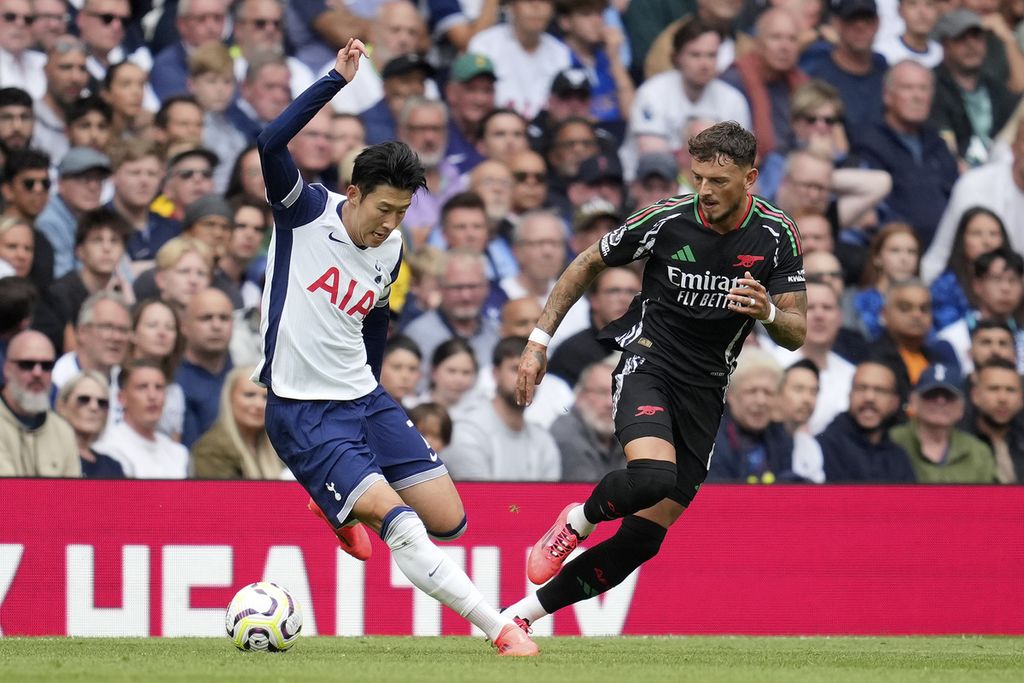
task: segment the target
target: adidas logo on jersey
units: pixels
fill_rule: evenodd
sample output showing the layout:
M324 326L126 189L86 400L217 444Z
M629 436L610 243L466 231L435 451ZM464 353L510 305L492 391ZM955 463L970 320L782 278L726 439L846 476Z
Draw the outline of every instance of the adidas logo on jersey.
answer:
M696 260L689 245L685 245L674 254L672 255L671 259L684 262L695 263Z

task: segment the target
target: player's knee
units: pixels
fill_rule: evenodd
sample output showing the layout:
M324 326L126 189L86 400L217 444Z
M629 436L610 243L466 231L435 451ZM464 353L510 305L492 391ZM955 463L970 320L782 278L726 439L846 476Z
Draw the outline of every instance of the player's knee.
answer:
M468 518L464 515L458 525L451 529L446 531L436 531L428 529L428 533L433 540L440 542L450 542L462 536L465 532L468 526Z
M677 480L676 464L669 461L642 459L637 459L628 463L627 470L629 477L629 485L635 501L640 505L639 509L651 506L668 496L676 486Z
M652 521L634 515L625 517L616 535L621 536L637 560L642 563L656 556L659 551L667 531L664 527Z

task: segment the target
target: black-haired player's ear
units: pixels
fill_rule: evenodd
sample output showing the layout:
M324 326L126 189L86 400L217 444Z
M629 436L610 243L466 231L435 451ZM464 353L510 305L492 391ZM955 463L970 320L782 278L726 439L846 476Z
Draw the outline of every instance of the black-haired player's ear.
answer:
M354 208L358 207L361 199L361 193L358 187L354 185L349 185L346 191L347 199Z

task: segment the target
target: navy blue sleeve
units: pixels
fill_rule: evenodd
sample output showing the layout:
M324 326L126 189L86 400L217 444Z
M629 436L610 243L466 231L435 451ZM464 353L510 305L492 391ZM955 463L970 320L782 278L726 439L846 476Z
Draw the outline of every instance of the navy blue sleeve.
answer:
M265 127L256 139L269 202L273 208L279 224L283 222L287 228L302 225L322 211L326 196L321 192L315 192L303 182L298 169L286 145L348 82L333 69L329 73L317 81L300 95L273 121Z
M321 14L327 11L325 0L304 0L301 2L292 2L291 5L294 10L307 24L311 26L313 21Z
M367 361L375 378L379 381L381 373L385 345L387 340L390 317L390 306L374 307L369 314L363 320L362 335L366 351Z

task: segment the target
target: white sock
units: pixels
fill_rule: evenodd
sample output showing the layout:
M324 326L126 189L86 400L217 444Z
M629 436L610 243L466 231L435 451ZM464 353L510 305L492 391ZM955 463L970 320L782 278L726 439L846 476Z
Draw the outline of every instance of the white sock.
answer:
M429 540L425 527L414 511L408 508L390 520L385 538L399 569L420 590L448 606L479 628L493 641L504 626L512 622L511 617L499 613L496 609L485 602L479 591L464 572L451 559Z
M544 609L536 596L536 593L531 593L516 603L504 610L503 614L524 619L531 625L537 620L548 614Z
M584 505L581 504L571 509L567 515L567 523L577 534L581 539L590 535L597 526L588 520L584 513Z

